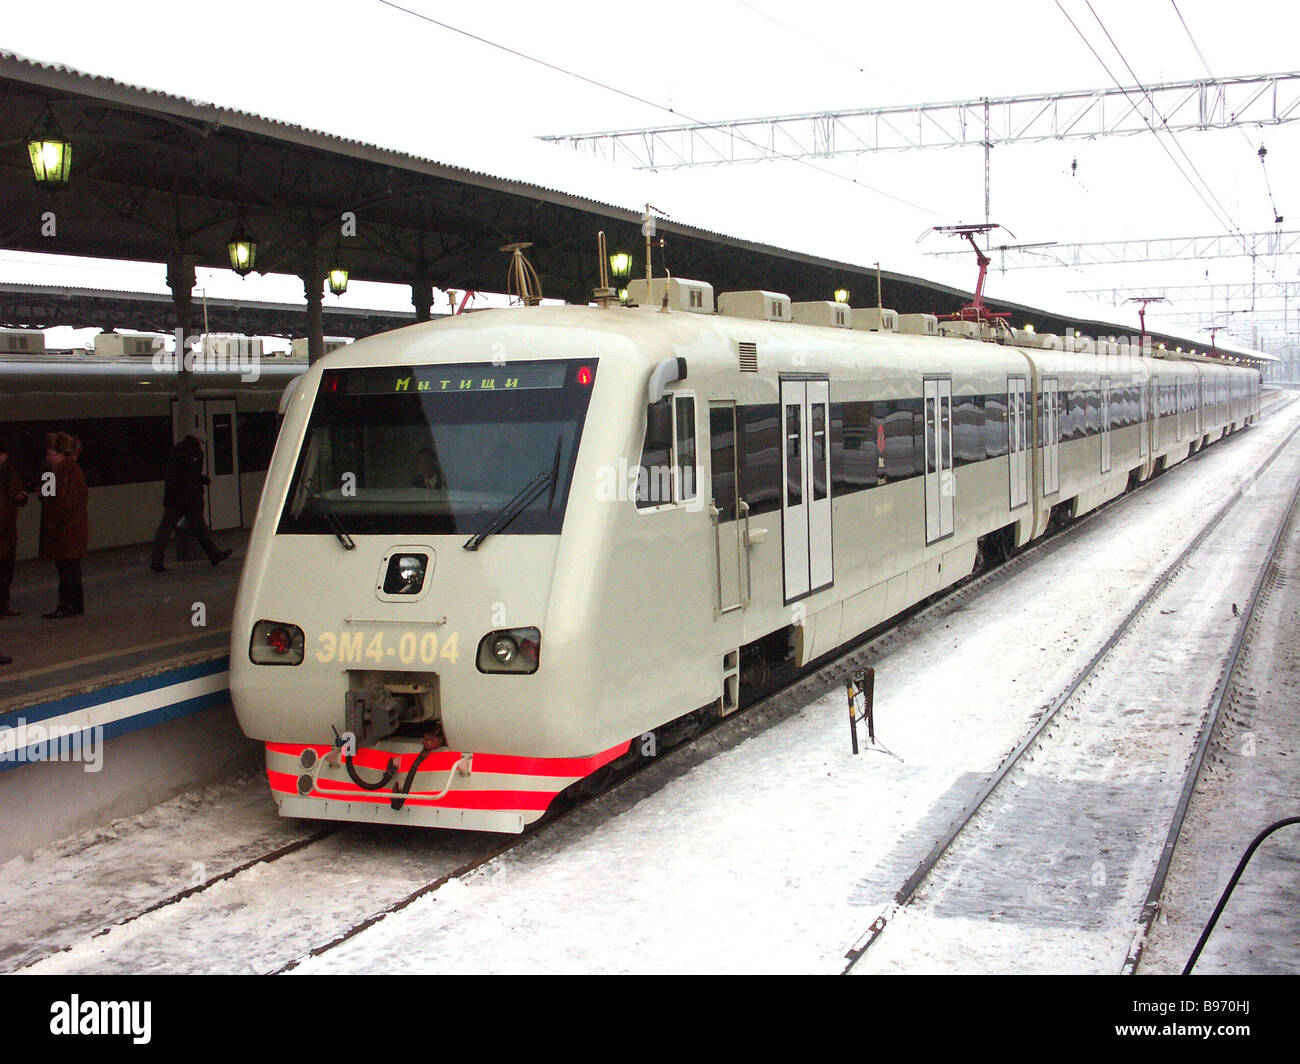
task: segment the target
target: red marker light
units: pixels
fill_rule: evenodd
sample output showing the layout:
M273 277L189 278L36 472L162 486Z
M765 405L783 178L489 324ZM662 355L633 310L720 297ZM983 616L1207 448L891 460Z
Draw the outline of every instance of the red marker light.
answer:
M288 653L292 644L292 639L290 635L284 628L275 627L268 634L267 641L270 648L274 653L281 655Z
M594 376L591 367L587 366L580 366L577 372L577 383L582 386L590 386Z

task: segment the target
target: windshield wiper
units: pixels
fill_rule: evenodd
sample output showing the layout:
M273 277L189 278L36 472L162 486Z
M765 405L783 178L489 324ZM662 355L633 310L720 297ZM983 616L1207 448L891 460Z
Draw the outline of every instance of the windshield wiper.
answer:
M338 518L330 508L324 496L310 478L304 478L303 483L304 488L317 500L321 513L325 516L336 537L346 550L351 550L355 548L355 544L342 525Z
M532 502L552 478L551 471L541 471L527 485L494 514L484 526L472 537L463 544L463 549L475 551L487 537L502 530Z
M556 490L558 484L559 470L563 438L562 436L557 436L557 442L551 471L550 484L550 490L548 495L547 510L550 511L553 506Z

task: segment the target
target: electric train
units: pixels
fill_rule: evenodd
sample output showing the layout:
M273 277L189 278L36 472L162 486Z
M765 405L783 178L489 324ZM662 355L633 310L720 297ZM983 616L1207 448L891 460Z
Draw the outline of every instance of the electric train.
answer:
M1128 345L1066 341L957 321L968 337L932 335L935 318L895 315L829 303L795 304L772 292L714 295L707 283L657 280L632 291L645 306L537 307L470 313L365 339L312 365L289 396L243 568L232 628L230 689L242 730L265 745L269 784L283 816L519 832L542 815L561 790L645 752L652 736L701 714L725 715L782 670L796 670L973 572L986 554L1005 554L1043 534L1054 519L1084 513L1259 416L1259 374L1208 360L1146 356Z

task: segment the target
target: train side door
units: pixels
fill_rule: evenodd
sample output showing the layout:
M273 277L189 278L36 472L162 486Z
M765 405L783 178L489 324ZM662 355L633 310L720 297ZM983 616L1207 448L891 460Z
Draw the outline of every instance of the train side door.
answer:
M833 584L833 572L829 437L829 386L826 380L782 380L780 386L782 417L782 512L785 601L789 602Z
M1151 445L1153 450L1159 448L1159 425L1162 412L1160 404L1163 397L1160 384L1153 375L1149 383L1150 393L1148 404L1150 419Z
M1111 391L1111 383L1109 378L1101 378L1101 473L1109 473L1112 467L1111 454L1111 415L1110 411Z
M1028 503L1028 451L1027 382L1024 377L1009 377L1008 382L1008 427L1010 494L1010 509L1016 509Z
M1175 422L1176 442L1181 442L1184 436L1184 411L1185 403L1184 382L1182 377L1177 377L1175 383Z
M1149 451L1150 414L1149 387L1148 383L1139 383L1137 387L1139 408L1139 459L1147 458Z
M204 404L208 439L206 450L207 474L211 481L207 494L209 527L214 530L240 527L242 522L236 426L236 402L232 400L206 400Z
M1059 384L1057 379L1046 379L1043 383L1043 411L1042 415L1043 451L1043 492L1045 497L1053 494L1059 490Z
M737 447L737 419L735 401L714 401L709 406L711 472L711 501L710 514L714 530L716 577L714 618L744 606L748 589L742 598L742 553L745 549L742 528L743 503L739 495Z
M205 399L194 401L196 427L202 428L208 438L205 447L205 474L211 481L205 492L206 509L204 516L209 528L215 530L243 527L238 453L236 400L232 399ZM174 437L178 442L190 429L180 424L178 403L172 403Z
M932 543L952 534L954 530L955 483L952 470L952 442L951 379L926 379L924 383L925 502L926 516L926 543Z

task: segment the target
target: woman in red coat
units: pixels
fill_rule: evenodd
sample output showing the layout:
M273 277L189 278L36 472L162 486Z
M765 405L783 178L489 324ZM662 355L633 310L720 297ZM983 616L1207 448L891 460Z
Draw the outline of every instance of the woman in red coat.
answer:
M47 434L45 445L49 470L43 475L41 491L42 513L40 536L40 558L55 561L59 576L59 603L55 610L42 616L48 619L76 616L84 613L81 561L87 550L89 530L88 521L88 487L78 461L80 441L65 432ZM53 473L52 490L47 489L49 473Z

